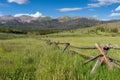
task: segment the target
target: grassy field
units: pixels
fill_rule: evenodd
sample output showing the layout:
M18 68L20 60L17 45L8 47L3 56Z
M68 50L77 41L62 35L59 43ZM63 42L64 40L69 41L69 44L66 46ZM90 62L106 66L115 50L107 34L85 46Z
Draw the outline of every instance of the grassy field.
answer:
M48 46L45 42L40 40L41 36L34 37L30 37L22 35L22 38L20 34L16 37L15 35L10 34L12 38L8 38L6 39L5 37L0 39L0 80L119 80L120 69L115 69L112 71L108 70L105 64L100 67L98 67L98 68L94 74L90 74L90 72L95 62L95 61L92 62L87 65L83 65L82 63L86 60L80 56L76 54L71 54L71 52L67 51L63 53L61 50L52 46ZM107 44L105 43L110 43L114 45L120 45L120 37L110 37L112 36L106 37L107 36L99 37L91 37L85 36L87 37L73 36L59 36L57 37L52 35L48 36L41 39L49 39L53 41L68 42L72 43L71 44L71 45L80 46L95 46L93 45L97 42L102 44L103 45ZM110 50L109 54L108 55L119 59L120 57L120 51L118 50ZM97 50L79 50L82 52L87 53L85 54L95 55L99 53ZM6 35L4 34L0 34L0 36ZM58 34L61 35L61 34L62 33ZM8 34L7 34L8 36L10 35Z

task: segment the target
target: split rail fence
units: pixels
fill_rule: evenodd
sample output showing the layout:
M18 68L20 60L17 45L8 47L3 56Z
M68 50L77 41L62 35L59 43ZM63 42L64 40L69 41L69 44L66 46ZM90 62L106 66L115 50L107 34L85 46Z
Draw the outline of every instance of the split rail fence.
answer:
M58 42L53 41L49 40L43 40L46 41L47 44L49 45L53 45L55 47L60 48L59 44L60 45L64 45L63 53L66 49L68 49L69 47L69 51L73 53L77 54L87 59L89 60L87 60L83 63L84 65L92 61L97 59L97 60L93 67L91 71L91 73L94 73L97 67L102 64L105 63L106 63L106 64L111 71L115 66L115 68L119 68L120 70L120 66L118 62L120 62L120 60L118 59L107 56L109 50L111 49L115 49L120 50L120 47L116 46L113 46L109 43L104 46L102 46L98 43L96 43L94 47L80 47L74 46L69 43L62 43L58 41ZM99 52L99 54L95 56L93 56L83 53L79 51L73 50L75 49L70 49L70 48L83 49L97 49Z

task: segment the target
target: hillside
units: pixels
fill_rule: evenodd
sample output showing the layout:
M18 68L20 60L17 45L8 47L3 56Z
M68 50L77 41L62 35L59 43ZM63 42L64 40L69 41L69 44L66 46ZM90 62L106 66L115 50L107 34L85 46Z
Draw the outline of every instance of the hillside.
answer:
M111 37L120 36L120 21L105 21L107 22L103 22L99 24L94 25L90 27L75 29L71 29L66 31L59 32L59 33L50 34L47 36L54 37L85 37L88 36L86 37L90 36L92 37L95 36L93 37L100 36L111 36L109 37L113 36Z

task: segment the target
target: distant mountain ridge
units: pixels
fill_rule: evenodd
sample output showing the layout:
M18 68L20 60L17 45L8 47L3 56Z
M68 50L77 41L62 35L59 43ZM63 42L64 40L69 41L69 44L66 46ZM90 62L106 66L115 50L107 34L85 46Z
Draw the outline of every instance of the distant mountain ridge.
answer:
M78 28L91 26L101 22L100 20L93 18L87 17L73 16L75 17L63 16L59 17L55 19L54 19L50 17L37 17L39 18L29 16L27 15L22 15L18 17L16 17L9 15L5 15L7 16L1 16L0 19L0 26L10 27L11 28L15 28L29 30L44 29L67 29Z

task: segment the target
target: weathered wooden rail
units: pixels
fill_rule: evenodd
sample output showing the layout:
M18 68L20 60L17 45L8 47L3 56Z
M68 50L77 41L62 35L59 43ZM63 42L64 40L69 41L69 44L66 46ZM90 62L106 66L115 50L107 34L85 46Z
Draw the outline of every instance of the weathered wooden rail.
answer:
M50 45L55 45L53 46L59 48L59 45L64 45L65 46L63 50L63 53L67 48L68 50L68 46L69 47L69 51L71 51L71 52L79 55L87 59L89 60L87 60L82 64L86 64L92 61L97 59L97 60L91 71L91 73L94 73L98 65L100 65L104 63L106 63L110 70L114 69L112 68L115 67L120 69L120 65L117 63L120 62L120 60L118 59L112 58L107 56L109 50L111 49L115 49L120 50L120 47L116 46L112 46L111 44L107 44L104 46L102 46L98 43L94 44L96 45L92 47L80 47L74 46L69 43L60 43L58 40L58 42L47 40L43 40L46 41L47 44ZM83 53L79 51L73 50L75 49L74 48L79 49L96 49L100 52L99 53L97 56L93 56ZM71 48L73 48L74 49L70 49Z

